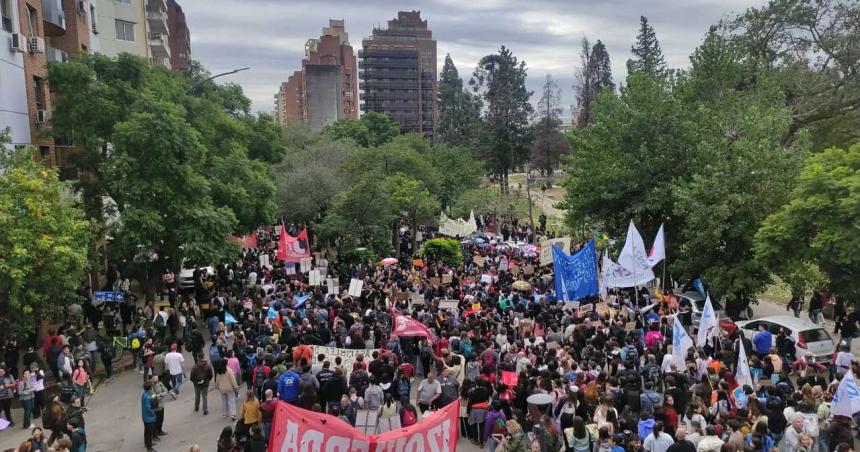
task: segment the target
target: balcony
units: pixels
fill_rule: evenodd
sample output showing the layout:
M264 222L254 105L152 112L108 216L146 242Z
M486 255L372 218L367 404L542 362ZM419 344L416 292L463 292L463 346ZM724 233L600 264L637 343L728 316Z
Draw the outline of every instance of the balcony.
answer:
M367 59L359 61L359 68L417 68L417 61L413 59L380 59L375 58L371 59Z
M166 12L168 8L167 7L166 0L146 0L146 7L147 11L155 11L162 12L160 11Z
M371 57L392 57L417 58L417 50L413 49L382 48L369 48L367 49L360 49L358 52L358 58Z
M62 0L41 0L41 4L45 37L53 37L65 35L66 23L62 4Z
M159 66L164 67L169 69L171 68L170 59L168 58L151 57L150 56L149 61L152 66Z
M54 48L50 47L46 47L46 55L48 62L52 62L67 63L69 60L69 56L66 52L59 49Z
M148 33L148 43L152 56L156 58L170 58L170 50L167 35L158 33Z
M163 11L156 11L147 9L146 13L147 21L149 25L150 29L153 33L168 34L168 19L167 12Z
M366 80L375 78L398 79L413 79L417 80L418 76L417 72L403 69L388 70L370 69L365 69L360 71L360 78Z

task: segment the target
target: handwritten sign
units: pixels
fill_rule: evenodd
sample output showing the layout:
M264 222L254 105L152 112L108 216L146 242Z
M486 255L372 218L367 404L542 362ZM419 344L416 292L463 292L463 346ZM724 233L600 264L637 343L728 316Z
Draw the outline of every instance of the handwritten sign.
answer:
M348 293L350 296L357 297L361 296L362 291L364 282L361 280L353 278L350 282L350 287L349 285Z
M481 256L477 256L473 258L475 265L479 267L483 267L485 263L485 258Z
M321 274L320 276L320 272L318 269L314 269L309 272L309 285L313 286L317 286L321 285L322 281Z
M540 256L539 261L541 266L552 264L553 260L552 255L552 247L555 246L560 248L565 254L569 253L571 241L570 237L549 239L541 242Z
M335 296L338 292L339 282L337 278L326 278L326 283L329 295L330 294L335 294Z
M456 300L444 300L439 302L439 309L458 309L459 302Z
M301 258L300 261L300 271L303 273L307 273L311 270L312 266L312 259L310 258Z
M424 298L423 294L417 293L413 293L411 294L410 295L410 306L415 305L423 305L424 303Z
M444 274L441 279L441 283L444 284L451 284L453 280L453 278L451 274Z
M441 279L437 277L431 277L430 279L429 277L429 283L434 287L438 287L440 284L441 286Z
M523 273L526 275L530 275L534 274L534 268L532 265L528 265L523 268Z

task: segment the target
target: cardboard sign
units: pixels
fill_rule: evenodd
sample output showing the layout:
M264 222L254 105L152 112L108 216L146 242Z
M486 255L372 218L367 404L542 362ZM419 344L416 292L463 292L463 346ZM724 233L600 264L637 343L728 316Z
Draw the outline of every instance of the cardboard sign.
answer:
M285 274L288 275L294 275L296 274L295 267L292 263L287 263L287 265L285 267Z
M394 298L396 302L403 301L407 300L409 298L409 294L406 292L398 292L394 294Z
M445 300L439 302L439 309L458 309L459 302L455 300Z
M339 282L337 278L326 278L326 283L329 295L330 294L337 294L338 292Z
M530 275L534 274L534 267L531 265L526 265L523 269L523 273L526 275Z
M424 265L423 260L421 259L413 259L412 263L413 267L423 267Z
M520 271L520 267L515 264L511 264L509 269L510 273L514 275L518 275Z
M451 284L453 280L453 276L450 274L444 274L441 279L441 283L444 284Z
M349 285L348 293L350 296L357 297L361 296L361 294L364 282L361 280L353 278L350 282L350 287Z
M566 301L565 303L564 301L563 309L568 310L568 309L573 310L579 309L580 305L580 301Z
M569 252L571 241L571 237L549 239L541 242L540 256L539 261L541 266L548 265L553 263L552 251L552 247L555 246L559 247L567 255Z
M473 260L476 266L477 265L479 267L483 267L485 263L485 258L481 256L475 256Z
M590 304L580 305L580 311L585 312L589 312L594 310L595 306L593 303L588 303Z
M417 293L411 293L410 296L410 306L417 305L423 305L424 303L424 298L423 294Z
M261 267L269 267L270 265L270 256L267 254L263 254L259 255L259 262Z
M300 261L300 271L303 273L307 273L311 270L312 266L312 259L310 258L301 258Z
M314 269L309 272L309 285L313 286L317 286L321 285L322 281L321 274L320 276L320 272L318 269Z
M429 283L434 287L438 287L440 284L441 286L441 279L437 277L431 277L430 279L429 277Z

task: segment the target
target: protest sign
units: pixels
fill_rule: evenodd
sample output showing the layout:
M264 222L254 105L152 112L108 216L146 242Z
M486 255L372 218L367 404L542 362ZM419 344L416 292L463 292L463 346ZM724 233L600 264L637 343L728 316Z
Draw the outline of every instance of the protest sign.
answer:
M523 273L526 275L530 275L534 274L534 267L531 265L526 265L523 269Z
M410 306L417 305L423 305L424 303L424 298L423 294L419 293L411 293L410 296Z
M396 302L408 300L409 296L408 292L398 292L394 294L394 299Z
M430 279L429 277L429 283L434 287L438 287L440 284L441 286L441 278L435 277L431 277Z
M441 281L442 284L451 284L453 280L453 278L452 274L443 274Z
M439 309L457 309L459 304L459 302L455 300L445 300L439 302Z
M380 452L399 450L406 451L455 451L459 437L458 423L459 425L460 404L458 400L436 411L426 413L419 422L408 427L396 428L385 433L374 435L365 435L338 417L305 410L282 401L277 402L272 427L268 450L286 452L316 451L339 452L353 451Z
M571 240L569 236L560 238L549 239L541 242L541 245L539 262L541 266L548 265L553 263L552 248L554 246L559 247L567 255L569 252Z
M340 357L346 378L352 372L353 366L358 355L362 355L365 363L369 362L372 358L372 353L378 349L350 349L311 345L313 353L313 358L315 363L318 355L323 354L329 362L333 365L336 357Z
M261 267L270 267L270 256L267 254L260 254L259 257L259 262Z
M309 272L309 285L314 286L316 286L321 285L322 281L321 274L320 276L320 272L318 269L314 269Z
M339 280L336 278L327 278L326 283L328 291L329 294L333 294L337 295L339 286Z
M300 261L300 271L303 273L307 273L311 270L312 266L312 259L310 258L301 258Z
M477 265L479 267L483 267L485 263L485 258L481 256L475 256L473 260L476 266Z
M413 267L423 267L424 265L423 260L421 259L413 259L412 263Z
M357 297L361 296L362 291L364 282L362 280L353 278L350 282L348 293L350 296Z

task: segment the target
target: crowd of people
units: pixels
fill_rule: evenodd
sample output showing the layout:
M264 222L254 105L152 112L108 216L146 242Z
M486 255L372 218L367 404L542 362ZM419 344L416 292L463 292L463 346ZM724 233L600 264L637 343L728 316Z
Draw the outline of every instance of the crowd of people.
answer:
M181 291L174 273L165 271L162 305L150 302L138 307L131 297L119 306L104 306L97 316L84 307L88 325L51 333L42 352L55 379L72 382L67 404L57 396L46 404L37 381L45 375L38 354L28 348L27 369L19 376L7 349L6 370L0 370L0 409L6 409L13 394L29 402L23 427L40 414L51 435L46 439L42 429L34 428L28 452L71 440L73 451L86 441L83 414L90 376L99 357L110 378L111 336L122 330L144 382L140 399L146 449L152 451L163 432L165 399L183 395L183 359L194 360L188 379L194 391L194 413L209 414L208 391L213 384L221 398L221 416L231 420L214 445L217 451L265 451L278 399L308 410L333 414L356 426L362 411L375 411L378 422L358 427L373 434L414 424L426 413L460 400L461 437L490 451L606 452L611 451L686 452L853 451L852 418L829 413L836 387L848 369L860 374L850 348L841 348L831 361L796 355L784 333L773 344L757 336L752 342L737 331L721 333L703 348L692 348L681 367L672 358L672 322L676 314L692 330L690 311L670 293L614 292L606 299L588 298L575 305L558 300L553 290L552 266L541 266L536 254L525 253L505 240L529 240L541 232L526 226L481 222L480 240L462 241L464 264L453 267L432 258L417 262L404 256L390 266L371 261L349 263L316 255L311 266L340 281L331 294L325 282L312 286L298 264L275 260L276 236L271 230L258 230L258 248L245 250L242 260L195 272L192 290ZM402 313L424 324L431 334L407 337L392 336L392 319ZM315 353L312 345L371 351L348 364L341 357ZM740 386L735 377L740 346L749 356L754 385ZM361 295L347 295L350 279L363 280Z

